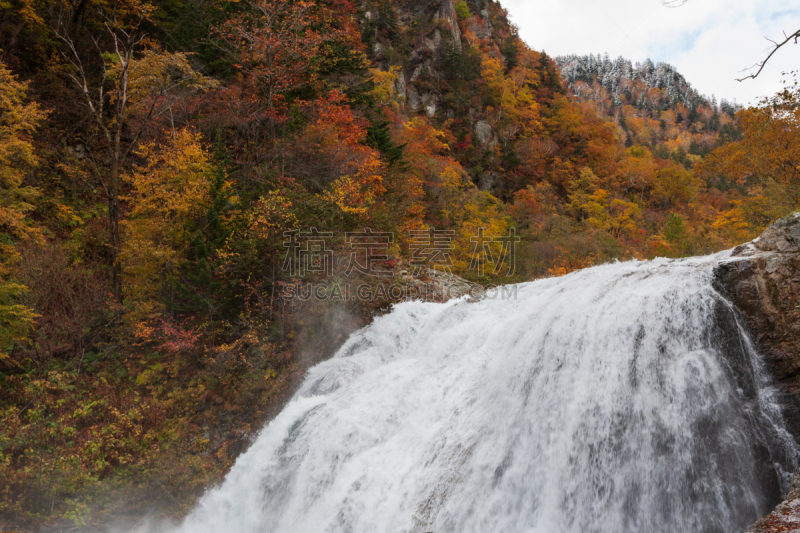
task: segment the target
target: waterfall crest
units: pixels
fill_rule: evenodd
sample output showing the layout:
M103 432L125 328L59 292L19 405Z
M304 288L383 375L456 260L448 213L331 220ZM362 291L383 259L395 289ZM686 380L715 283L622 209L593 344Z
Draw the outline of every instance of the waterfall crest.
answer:
M703 258L615 263L517 286L516 299L461 300L440 304L407 301L353 335L333 358L314 367L287 407L264 429L219 487L211 488L178 530L182 532L601 532L726 532L743 530L778 501L798 460L794 441L786 431L767 376L731 305L712 288L712 267L725 257L725 253Z

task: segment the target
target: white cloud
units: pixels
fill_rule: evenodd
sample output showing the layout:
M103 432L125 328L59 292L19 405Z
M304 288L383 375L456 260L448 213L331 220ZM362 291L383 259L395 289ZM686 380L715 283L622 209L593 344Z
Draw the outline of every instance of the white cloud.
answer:
M673 64L699 92L746 104L776 93L781 87L781 72L799 68L800 45L788 45L776 53L756 80L734 81L754 71L742 71L766 57L771 45L764 37L782 40L782 31L793 32L800 28L800 5L794 0L689 0L684 6L668 8L659 0L501 0L502 5L507 8L513 22L518 25L521 37L534 49L545 50L549 55L607 53L613 57L620 55L636 62L647 58Z

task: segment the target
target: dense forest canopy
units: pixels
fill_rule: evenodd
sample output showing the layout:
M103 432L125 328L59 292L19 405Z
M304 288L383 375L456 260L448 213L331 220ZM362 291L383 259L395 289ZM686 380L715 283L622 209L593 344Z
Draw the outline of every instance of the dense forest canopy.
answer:
M154 483L186 495L185 506L229 467L249 431L275 406L309 362L340 340L343 329L321 326L335 309L359 324L393 300L305 304L284 298L287 289L309 282L386 284L398 265L442 268L481 284L515 282L556 275L606 261L701 254L728 248L755 236L770 220L800 206L800 135L796 87L749 109L699 95L672 66L595 56L551 58L520 40L503 7L492 0L399 1L297 0L196 1L192 0L10 0L0 4L0 421L0 512L17 520L87 524L111 507L119 494L146 507ZM321 263L295 264L296 247L321 242ZM369 266L352 254L380 248Z

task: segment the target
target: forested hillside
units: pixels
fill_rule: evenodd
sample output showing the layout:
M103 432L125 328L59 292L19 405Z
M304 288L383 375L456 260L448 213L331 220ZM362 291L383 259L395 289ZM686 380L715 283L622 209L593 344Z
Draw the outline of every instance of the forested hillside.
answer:
M698 159L686 156L702 156L716 147L738 138L739 132L734 120L737 112L742 109L740 105L723 100L718 103L715 97L708 98L697 93L686 79L671 65L664 63L653 64L649 59L635 65L620 56L612 61L606 56L590 56L565 56L556 58L564 79L576 98L582 101L591 102L598 114L616 122L622 129L626 147L636 143L648 145L655 154L664 159L671 158L691 166Z
M13 524L89 525L120 518L120 500L134 523L159 501L158 512L179 516L209 483L218 481L261 423L278 408L307 367L326 355L352 330L398 298L385 290L400 268L444 268L479 284L508 283L561 274L605 261L709 253L754 237L770 220L799 206L797 93L790 91L747 111L698 96L672 67L594 58L551 58L521 41L501 4L488 0L392 1L180 0L11 0L0 4L0 480L0 514ZM311 281L329 287L364 284L375 298L289 298Z

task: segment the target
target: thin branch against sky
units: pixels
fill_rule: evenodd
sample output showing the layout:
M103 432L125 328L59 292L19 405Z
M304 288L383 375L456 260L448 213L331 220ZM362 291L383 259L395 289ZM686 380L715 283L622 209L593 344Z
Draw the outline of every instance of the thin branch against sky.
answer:
M782 71L794 70L796 51L788 47L773 56L756 79L736 82L754 72L748 68L761 63L776 45L764 40L765 35L773 38L796 29L800 20L800 5L791 0L767 0L757 3L746 0L662 0L654 5L636 0L561 0L545 4L519 0L502 0L514 22L519 26L520 36L532 47L554 56L565 54L609 54L628 58L635 62L646 58L673 64L700 93L746 104L775 93L781 88Z

